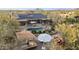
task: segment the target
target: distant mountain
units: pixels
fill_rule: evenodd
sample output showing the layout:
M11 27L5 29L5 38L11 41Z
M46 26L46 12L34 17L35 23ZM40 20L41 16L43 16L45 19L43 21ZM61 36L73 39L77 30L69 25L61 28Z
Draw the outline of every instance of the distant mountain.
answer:
M72 10L76 9L79 10L79 8L2 8L4 9L0 9L1 10Z
M72 10L76 8L74 8L44 8L44 10Z
M72 10L76 8L74 8L18 8L15 10Z
M76 10L79 10L79 8L76 8Z

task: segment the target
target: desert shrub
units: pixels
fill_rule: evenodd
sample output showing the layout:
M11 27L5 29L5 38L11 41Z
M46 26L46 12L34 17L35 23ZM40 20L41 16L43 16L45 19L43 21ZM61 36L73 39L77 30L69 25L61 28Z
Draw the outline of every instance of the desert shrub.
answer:
M13 49L14 45L15 46L17 41L15 33L18 28L19 24L16 20L17 19L11 18L12 17L8 14L0 14L0 49Z
M66 18L65 23L71 23L69 24L78 23L79 21L74 18Z
M71 27L71 24L67 24L63 23L64 24L57 24L59 25L55 26L55 30L58 32L60 32L60 34L65 42L64 48L62 49L78 49L79 43L78 44L79 38L78 39L79 35L79 30L76 24L73 24Z

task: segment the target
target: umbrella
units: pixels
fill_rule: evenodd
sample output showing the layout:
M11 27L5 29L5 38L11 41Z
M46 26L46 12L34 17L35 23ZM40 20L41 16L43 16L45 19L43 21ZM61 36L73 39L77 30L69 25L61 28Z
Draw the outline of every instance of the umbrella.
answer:
M50 42L52 38L51 35L44 33L46 34L41 34L38 36L38 40L41 42Z

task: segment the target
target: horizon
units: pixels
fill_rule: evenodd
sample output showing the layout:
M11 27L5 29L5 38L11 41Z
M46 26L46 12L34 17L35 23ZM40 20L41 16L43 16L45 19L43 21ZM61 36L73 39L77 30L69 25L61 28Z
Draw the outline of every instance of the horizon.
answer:
M0 10L38 10L36 9L45 10L70 10L79 9L77 8L1 8Z

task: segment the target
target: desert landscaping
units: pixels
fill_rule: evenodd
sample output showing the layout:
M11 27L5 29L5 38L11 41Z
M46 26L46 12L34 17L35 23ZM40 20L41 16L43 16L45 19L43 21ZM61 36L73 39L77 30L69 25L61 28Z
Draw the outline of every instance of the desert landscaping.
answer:
M61 10L63 9L59 10L61 9L55 10L45 10L41 9L29 10L0 10L0 50L78 50L79 48L79 9L77 8L73 9L68 9L64 10L66 9ZM48 42L39 41L38 38L40 34L46 34L51 36L51 40ZM46 39L45 37L44 39Z

